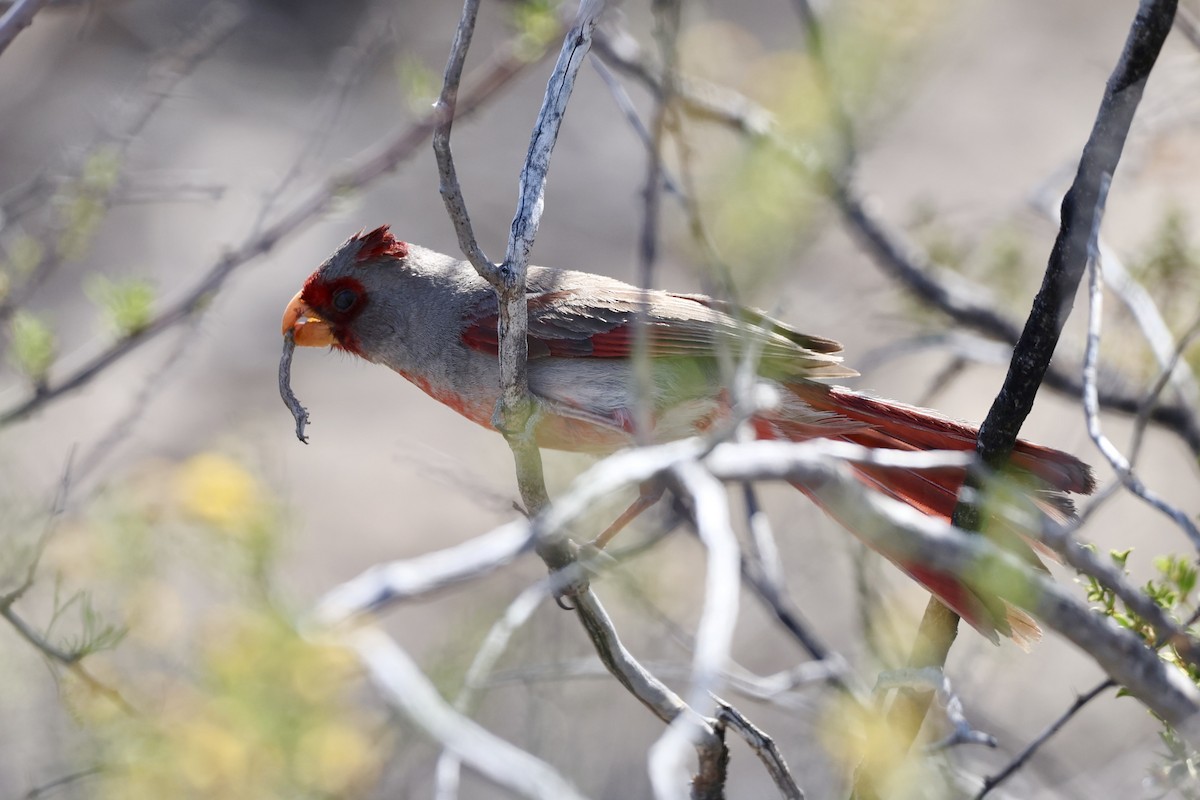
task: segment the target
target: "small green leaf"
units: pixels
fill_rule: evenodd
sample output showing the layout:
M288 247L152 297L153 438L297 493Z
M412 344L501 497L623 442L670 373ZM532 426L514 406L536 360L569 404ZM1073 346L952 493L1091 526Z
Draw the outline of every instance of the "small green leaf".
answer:
M43 383L57 355L57 344L55 335L49 325L31 312L24 310L18 310L10 322L10 356L15 367L37 384Z
M436 99L439 92L438 77L425 63L415 56L408 54L397 60L396 65L397 76L409 108L415 112L424 112Z
M85 189L98 193L107 193L115 188L120 176L121 158L115 147L106 146L98 148L90 154L84 164L81 172L80 181Z
M25 277L33 273L41 263L45 254L44 248L38 240L26 234L20 234L14 238L7 248L6 266L11 274L19 278Z
M108 323L121 336L130 336L144 329L152 318L155 293L152 284L145 279L135 278L114 280L98 275L90 279L86 288L87 295L102 309Z
M1123 551L1111 550L1110 553L1110 557L1114 564L1123 570L1125 570L1127 561L1133 549L1132 547Z
M558 4L552 0L527 0L516 5L512 13L513 24L519 35L517 50L519 55L523 58L531 60L540 56L559 32L558 11Z

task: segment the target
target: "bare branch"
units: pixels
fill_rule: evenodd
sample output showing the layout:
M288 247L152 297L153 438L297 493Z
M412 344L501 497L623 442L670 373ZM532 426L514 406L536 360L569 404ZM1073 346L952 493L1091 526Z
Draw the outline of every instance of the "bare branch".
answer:
M1173 21L1178 0L1142 0L1119 62L1109 79L1091 135L1083 150L1075 180L1063 200L1060 232L1052 251L1042 285L1015 350L1008 375L979 431L978 448L985 462L995 466L1007 460L1021 426L1032 407L1036 393L1044 377L1087 264L1089 237L1101 198L1101 185L1105 175L1114 176L1127 134L1144 89ZM964 513L962 523L977 521L977 513Z
M812 710L814 701L799 690L820 683L826 683L838 667L824 662L806 662L784 671L766 676L753 675L743 668L731 669L721 674L730 691L750 700L793 711ZM527 667L516 668L492 674L485 684L489 687L518 683L549 682L612 677L603 663L590 657ZM685 680L690 676L690 665L660 661L644 663L645 667L656 675Z
M407 653L385 634L372 626L350 632L345 640L356 651L390 704L429 735L486 778L507 789L528 797L544 800L582 800L582 795L550 765L491 733L449 706Z
M37 800L67 786L103 773L104 768L99 765L76 771L46 782L32 788L23 795L23 800Z
M424 595L443 588L484 575L510 562L532 545L528 521L518 520L456 546L410 559L373 566L362 574L326 593L318 603L313 614L314 623L321 626L336 626L365 614L377 612L392 604Z

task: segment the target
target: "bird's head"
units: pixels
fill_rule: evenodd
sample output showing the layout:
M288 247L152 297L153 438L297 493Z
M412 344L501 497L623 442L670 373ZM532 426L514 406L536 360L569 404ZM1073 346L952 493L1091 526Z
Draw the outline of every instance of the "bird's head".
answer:
M408 245L393 236L385 224L365 234L360 232L343 243L306 281L303 287L288 304L282 319L282 334L292 332L297 346L330 346L367 358L364 342L376 323L384 324L386 309L374 307L386 302L389 293L378 290L393 277L390 273L402 268L408 253Z

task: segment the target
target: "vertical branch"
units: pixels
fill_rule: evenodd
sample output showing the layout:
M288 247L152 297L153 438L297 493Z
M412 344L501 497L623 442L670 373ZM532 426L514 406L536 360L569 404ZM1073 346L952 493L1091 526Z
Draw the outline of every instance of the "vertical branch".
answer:
M1044 278L1022 333L1014 349L1007 375L978 434L977 449L984 466L995 469L1005 465L1046 373L1088 262L1089 241L1099 218L1105 176L1115 173L1134 115L1151 72L1172 25L1178 0L1141 0L1118 63L1110 77L1088 141L1084 147L1075 179L1063 200L1059 233L1049 258ZM930 599L909 664L914 667L943 666L957 632L958 616L936 600ZM932 699L931 693L902 692L897 698L890 718L906 742L916 738ZM960 501L953 514L953 524L962 530L978 531L982 512L973 500ZM979 471L970 471L963 489L979 490L985 480ZM874 796L865 785L862 793L864 797Z
M450 147L450 138L465 61L473 35L480 0L466 0L445 71L442 91L434 106L437 121L431 140L441 179L439 189L448 213L455 228L461 250L479 273L484 277L495 268L478 244L473 232Z
M1074 182L1062 201L1060 229L1051 253L1044 279L1014 353L1006 379L980 430L978 449L983 460L992 467L1003 465L1012 449L1020 428L1030 411L1053 354L1087 264L1089 240L1104 175L1115 175L1132 120L1147 82L1173 22L1178 0L1142 0L1117 66L1110 77L1091 133L1083 150ZM964 512L962 522L978 524L978 510Z
M525 285L530 253L540 224L550 161L578 72L586 57L598 18L606 6L605 0L583 0L575 21L565 38L558 60L549 80L521 174L517 210L512 223L504 262L485 276L497 291L499 306L499 351L502 397L492 421L505 435L513 451L522 498L529 512L536 513L549 503L543 479L541 461L533 431L538 415L528 393L527 360L527 305ZM538 541L538 551L551 568L562 567L573 558L562 538Z

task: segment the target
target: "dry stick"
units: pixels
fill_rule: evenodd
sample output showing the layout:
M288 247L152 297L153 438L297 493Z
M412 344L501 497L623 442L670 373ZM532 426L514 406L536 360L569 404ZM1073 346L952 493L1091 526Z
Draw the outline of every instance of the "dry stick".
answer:
M730 690L750 700L763 703L790 712L811 712L820 701L808 698L800 692L801 688L827 682L831 669L820 662L805 662L791 669L766 676L757 676L741 668L721 673ZM611 679L612 675L599 660L584 658L513 669L493 673L484 685L488 687L539 682L557 682L584 679ZM656 674L686 680L690 674L690 666L671 662L647 662L645 666Z
M1063 200L1060 230L1049 259L1043 282L1014 351L1008 374L979 431L976 447L984 465L999 470L1007 461L1022 425L1032 408L1038 389L1042 383L1088 261L1089 243L1096 219L1104 175L1114 175L1128 131L1149 75L1170 29L1178 0L1142 0L1118 64L1109 79L1091 135L1085 145L1074 182ZM958 617L935 599L930 599L909 664L914 667L943 666L957 631ZM890 717L909 741L916 738L933 695L905 693L899 694ZM962 530L979 530L982 510L972 502L960 501L953 515L953 524ZM964 489L980 490L984 484L977 470L969 470Z
M697 628L688 705L695 709L719 688L721 672L728 661L737 618L740 558L723 487L710 475L693 464L679 466L672 477L693 497L695 528L708 551L708 566L702 613ZM729 755L721 728L706 720L699 722L683 714L669 725L650 750L649 765L651 780L657 797L676 797L681 800L689 796L686 764L687 750L695 748L699 757L698 769L690 785L692 800L720 800L724 797ZM653 4L656 38L663 56L663 92L657 97L647 162L639 253L639 282L644 296L651 288L658 255L659 225L664 174L662 150L673 94L682 6L681 0L660 0ZM651 402L652 379L649 349L648 302L643 302L634 330L635 429L642 444L647 443L652 425Z
M1112 679L1106 679L1081 696L1077 697L1070 707L1033 740L999 772L992 776L985 778L981 789L973 800L980 800L1022 768L1039 749L1082 709L1106 690L1118 686Z
M362 188L394 170L420 147L432 133L438 118L437 111L431 111L361 157L346 170L329 178L281 219L245 241L240 247L223 255L187 294L160 313L145 327L114 343L38 393L0 413L0 426L22 419L47 404L85 385L109 367L146 343L207 307L212 298L232 273L245 264L273 250L276 245L309 223L313 217L329 208L344 192ZM514 43L499 51L481 67L480 77L463 96L457 113L460 118L475 112L535 61L518 56Z
M47 4L49 0L18 0L14 2L0 19L0 54L2 54L21 31L30 25L35 15Z

